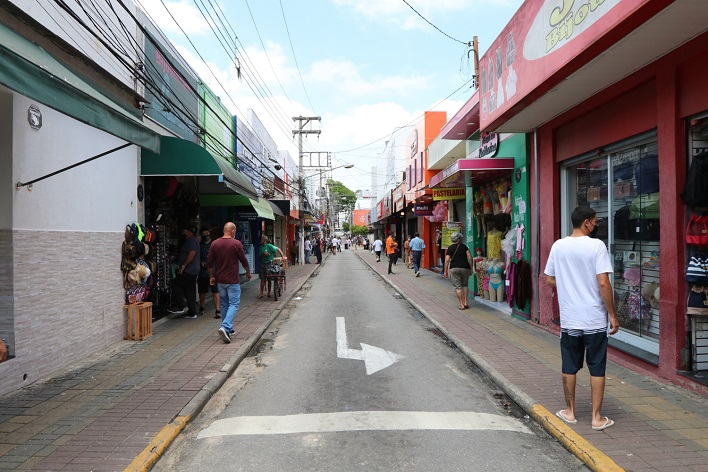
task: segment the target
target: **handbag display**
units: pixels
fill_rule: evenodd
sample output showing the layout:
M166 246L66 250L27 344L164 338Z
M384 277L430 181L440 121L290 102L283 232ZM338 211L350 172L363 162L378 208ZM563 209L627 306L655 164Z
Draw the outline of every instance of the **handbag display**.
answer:
M708 288L694 284L688 294L687 307L687 313L694 315L708 315Z
M690 283L701 285L708 285L708 256L700 254L694 254L689 261L686 271L686 281Z
M692 214L687 225L686 232L686 243L690 245L708 245L708 215L702 215Z

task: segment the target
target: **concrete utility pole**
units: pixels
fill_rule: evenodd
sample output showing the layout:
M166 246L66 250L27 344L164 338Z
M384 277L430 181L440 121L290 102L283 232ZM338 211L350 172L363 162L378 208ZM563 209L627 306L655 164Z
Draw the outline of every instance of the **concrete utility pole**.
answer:
M292 117L294 121L298 122L297 129L293 131L293 136L298 135L299 141L298 140L299 163L298 171L299 175L299 191L300 195L299 202L300 229L299 246L299 257L300 265L304 265L304 217L302 199L304 198L305 190L303 170L303 157L302 134L320 134L322 130L304 130L303 128L312 121L321 121L321 117L306 117L300 116L298 117Z

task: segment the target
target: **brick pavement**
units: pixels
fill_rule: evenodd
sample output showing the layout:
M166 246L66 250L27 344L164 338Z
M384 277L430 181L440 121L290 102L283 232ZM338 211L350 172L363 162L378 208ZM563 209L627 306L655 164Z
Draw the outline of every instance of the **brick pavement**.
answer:
M524 408L594 470L606 470L618 466L626 470L637 471L683 470L708 472L708 399L676 386L662 383L629 370L609 360L603 413L617 423L603 432L592 431L589 420L591 414L589 376L586 369L579 373L576 394L578 425L567 425L553 415L564 406L560 367L558 336L481 303L471 302L471 310L460 311L450 281L433 272L422 270L419 279L402 264L397 264L393 275L386 275L387 263L377 263L372 253L358 252L360 257L428 317Z
M159 437L160 433L187 409L196 414L212 391L219 387L216 378L225 379L248 352L288 300L306 281L318 266L314 264L289 267L287 273L287 290L278 302L265 298L257 301L259 282L257 277L242 286L242 301L235 320L236 335L231 344L224 344L216 332L220 323L209 311L198 319L164 318L154 324L152 337L142 342L124 341L109 351L100 353L53 378L0 398L0 470L105 471L124 470ZM187 407L200 397L202 401L192 408ZM156 456L148 454L149 460L155 460Z

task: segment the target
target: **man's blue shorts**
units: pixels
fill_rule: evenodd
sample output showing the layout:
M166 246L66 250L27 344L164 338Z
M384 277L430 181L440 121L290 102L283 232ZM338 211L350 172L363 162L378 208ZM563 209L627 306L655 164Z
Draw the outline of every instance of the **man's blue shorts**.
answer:
M608 341L607 332L603 330L597 333L583 334L579 336L574 336L564 331L561 334L560 343L562 362L562 370L563 374L575 375L583 366L583 357L585 355L590 375L594 377L604 377L606 372L607 350Z

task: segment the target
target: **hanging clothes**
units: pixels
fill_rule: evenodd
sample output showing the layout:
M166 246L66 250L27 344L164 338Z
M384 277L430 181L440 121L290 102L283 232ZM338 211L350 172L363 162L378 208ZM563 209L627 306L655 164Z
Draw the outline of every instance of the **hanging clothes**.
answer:
M511 262L508 267L506 276L509 283L506 287L506 298L509 305L513 310L514 303L515 279L516 274L517 266L516 262Z

